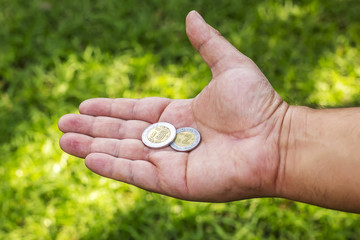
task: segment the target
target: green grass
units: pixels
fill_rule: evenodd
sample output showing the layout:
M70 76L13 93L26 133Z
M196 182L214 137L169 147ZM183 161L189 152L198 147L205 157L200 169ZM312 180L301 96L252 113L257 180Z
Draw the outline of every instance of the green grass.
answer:
M257 63L282 97L291 103L319 107L360 106L360 4L356 0L306 1L236 1L232 0L212 1L169 0L133 1L122 0L80 1L0 0L0 195L0 239L360 239L360 215L334 211L280 199L258 199L222 204L196 203L182 201L146 192L125 184L102 178L88 171L81 160L63 153L57 145L61 134L57 127L58 117L69 112L76 112L81 101L94 97L134 97L159 96L175 98L187 98L196 96L211 78L210 72L190 44L185 33L184 19L188 11L196 9L233 44Z

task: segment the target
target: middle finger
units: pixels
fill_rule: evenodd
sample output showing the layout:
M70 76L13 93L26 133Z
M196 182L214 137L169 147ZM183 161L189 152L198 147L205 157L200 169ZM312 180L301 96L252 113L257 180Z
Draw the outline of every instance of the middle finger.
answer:
M150 124L146 122L137 120L125 120L109 117L104 117L100 116L96 117L87 115L79 114L69 114L62 117L59 121L59 129L65 133L70 132L79 133L94 137L108 138L123 139L141 139L142 132L147 128Z

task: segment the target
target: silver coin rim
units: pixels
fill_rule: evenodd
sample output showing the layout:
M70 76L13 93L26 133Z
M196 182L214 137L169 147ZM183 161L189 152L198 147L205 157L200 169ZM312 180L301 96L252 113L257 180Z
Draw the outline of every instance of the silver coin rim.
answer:
M181 151L189 151L197 147L201 140L201 136L199 132L195 129L190 127L183 127L185 128L180 128L176 130L176 135L181 132L185 131L189 131L194 133L195 137L195 140L191 145L184 147L178 145L174 142L171 143L170 148L171 146L174 150Z
M144 130L142 134L142 142L147 146L151 148L161 148L167 146L169 146L174 140L176 136L176 129L172 124L165 122L159 122L151 125ZM163 126L168 127L170 131L170 135L168 139L166 141L159 143L153 143L148 140L147 136L149 131L158 126Z

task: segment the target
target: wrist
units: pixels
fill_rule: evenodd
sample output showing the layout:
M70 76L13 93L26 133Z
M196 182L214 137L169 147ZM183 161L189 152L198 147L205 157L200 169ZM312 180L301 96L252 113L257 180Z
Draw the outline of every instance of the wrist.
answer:
M300 193L292 193L294 190L292 185L294 179L292 178L295 174L296 168L294 165L301 157L301 152L304 147L304 143L306 142L306 132L308 121L308 117L309 113L314 110L307 107L299 106L290 106L284 116L283 122L281 128L279 140L279 162L277 175L276 182L276 195L280 197L287 198L294 194L302 194Z
M360 191L358 187L360 183L358 172L360 168L360 148L358 147L360 142L360 124L357 122L360 117L360 108L336 109L330 109L318 110L305 107L290 106L284 117L279 142L279 149L280 157L276 185L277 196L297 201L303 202L334 209L355 212L360 212L359 202L360 200Z

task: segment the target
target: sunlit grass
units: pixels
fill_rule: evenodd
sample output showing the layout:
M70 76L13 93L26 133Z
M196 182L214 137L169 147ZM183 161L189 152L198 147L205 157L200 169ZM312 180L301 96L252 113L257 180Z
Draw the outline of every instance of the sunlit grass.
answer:
M324 55L319 61L311 76L312 78L316 80L315 87L316 90L309 97L310 101L323 106L334 106L349 105L360 102L360 50L358 49L347 46L339 46L337 50L334 53L330 52Z

